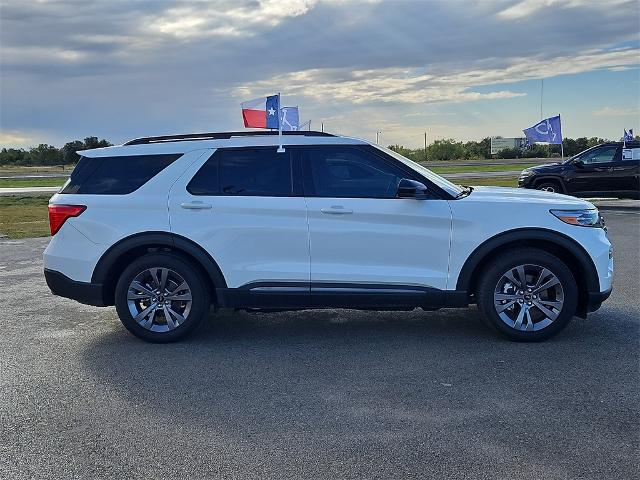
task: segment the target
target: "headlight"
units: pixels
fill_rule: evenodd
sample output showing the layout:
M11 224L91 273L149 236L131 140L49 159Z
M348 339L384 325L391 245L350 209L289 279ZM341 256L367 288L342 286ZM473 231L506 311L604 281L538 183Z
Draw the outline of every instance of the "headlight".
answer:
M528 177L534 174L535 173L531 170L523 170L520 175L519 178L519 179L523 179Z
M552 214L562 221L568 224L589 227L603 227L604 223L597 209L582 209L580 210L549 210Z

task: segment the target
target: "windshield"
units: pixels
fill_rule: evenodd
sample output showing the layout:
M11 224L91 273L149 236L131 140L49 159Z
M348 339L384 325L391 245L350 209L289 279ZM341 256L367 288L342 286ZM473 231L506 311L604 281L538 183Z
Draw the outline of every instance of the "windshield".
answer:
M460 186L456 185L431 171L418 163L411 160L387 148L378 145L374 145L375 147L391 156L422 175L454 197L459 196L464 191Z

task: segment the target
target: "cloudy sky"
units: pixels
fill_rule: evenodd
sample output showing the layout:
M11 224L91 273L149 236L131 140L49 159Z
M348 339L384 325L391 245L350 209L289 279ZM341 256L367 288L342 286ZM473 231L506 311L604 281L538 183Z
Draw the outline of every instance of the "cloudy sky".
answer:
M95 134L117 143L141 135L242 129L239 102L281 91L284 105L299 105L302 120L310 119L315 130L324 121L325 130L372 139L381 130L381 142L420 146L426 130L430 142L437 138L476 139L491 135L516 136L539 119L541 81L544 77L543 115L562 114L564 136L597 136L619 138L624 127L640 130L640 3L636 0L519 0L449 1L245 0L193 1L132 0L68 1L3 0L0 9L0 146L28 146L43 142L57 144Z

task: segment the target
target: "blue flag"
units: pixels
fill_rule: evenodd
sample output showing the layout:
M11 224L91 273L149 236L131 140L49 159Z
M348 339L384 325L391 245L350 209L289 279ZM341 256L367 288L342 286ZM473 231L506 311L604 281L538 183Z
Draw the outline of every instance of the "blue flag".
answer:
M281 112L282 131L295 131L299 129L299 112L298 107L282 107Z
M537 124L529 128L523 130L524 133L527 139L532 142L544 142L552 144L562 144L562 139L560 115L548 118L541 121Z
M629 131L628 132L625 128L624 130L624 134L623 141L625 142L634 140L633 129L629 129Z

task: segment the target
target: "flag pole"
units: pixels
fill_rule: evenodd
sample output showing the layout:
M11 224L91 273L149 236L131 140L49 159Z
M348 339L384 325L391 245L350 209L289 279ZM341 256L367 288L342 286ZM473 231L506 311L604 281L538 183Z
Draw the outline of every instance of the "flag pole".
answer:
M561 158L564 159L563 141L562 134L561 137ZM558 114L560 124L561 126L561 116L562 115Z
M279 146L277 150L277 153L284 153L285 151L284 146L283 148L282 132L282 128L281 107L281 95L279 91L278 93L278 132Z

